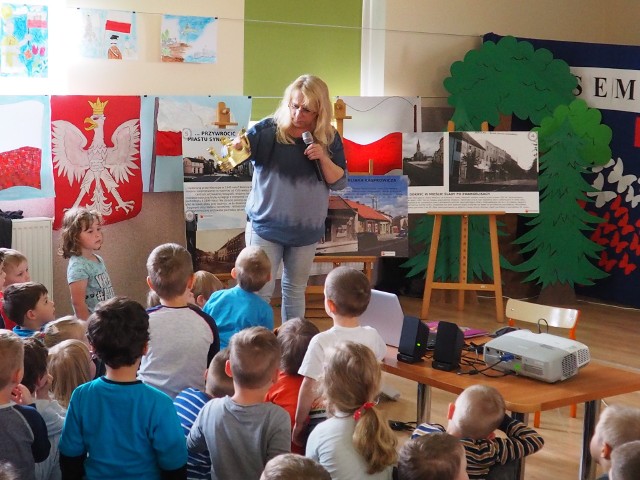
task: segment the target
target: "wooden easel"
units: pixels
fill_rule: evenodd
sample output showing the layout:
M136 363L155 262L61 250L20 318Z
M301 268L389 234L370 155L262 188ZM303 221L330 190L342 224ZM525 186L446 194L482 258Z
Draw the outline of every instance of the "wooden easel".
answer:
M437 289L458 291L458 310L464 310L465 291L487 291L494 292L496 305L496 318L498 322L504 322L504 308L502 294L501 276L499 258L499 249L496 216L505 212L486 211L484 212L428 212L434 216L434 221L426 275L421 315L421 319L427 320L432 291ZM493 275L493 284L467 283L468 267L468 250L469 218L473 215L488 215ZM461 215L460 251L459 260L459 274L457 282L435 282L434 277L442 219L446 215ZM481 131L488 131L488 122L483 122ZM448 131L454 131L453 122L449 122Z
M217 121L214 122L214 125L221 128L225 128L228 126L235 126L239 124L235 122L231 122L231 113L230 109L226 106L225 102L218 102L217 113Z

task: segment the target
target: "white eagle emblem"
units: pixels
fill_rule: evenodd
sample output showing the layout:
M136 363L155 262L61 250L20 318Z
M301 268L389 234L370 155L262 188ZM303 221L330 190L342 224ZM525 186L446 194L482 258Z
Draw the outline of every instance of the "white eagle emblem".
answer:
M102 102L97 98L96 102L88 102L93 110L93 115L84 119L85 131L95 130L92 144L86 149L87 137L74 125L67 121L57 120L52 122L52 144L53 162L60 176L66 175L71 186L75 180L82 182L80 192L71 208L78 207L86 195L91 194L90 203L85 204L88 208L96 210L104 216L112 214L112 205L105 196L105 190L112 194L117 203L116 210L121 209L126 213L134 209L135 201L124 201L118 191L118 186L124 182L128 182L133 170L139 169L135 162L140 136L139 124L137 119L128 120L119 125L111 137L114 147L107 147L104 141L104 124L107 117L103 114L108 101Z

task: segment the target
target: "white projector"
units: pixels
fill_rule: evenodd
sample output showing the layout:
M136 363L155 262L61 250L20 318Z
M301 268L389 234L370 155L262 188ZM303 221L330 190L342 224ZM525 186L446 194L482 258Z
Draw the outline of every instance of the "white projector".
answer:
M569 378L577 374L580 368L590 362L590 353L587 346L577 341L545 333L534 333L528 330L516 330L491 340L484 345L484 360L487 366L491 366L495 369L537 379L545 382L552 383Z

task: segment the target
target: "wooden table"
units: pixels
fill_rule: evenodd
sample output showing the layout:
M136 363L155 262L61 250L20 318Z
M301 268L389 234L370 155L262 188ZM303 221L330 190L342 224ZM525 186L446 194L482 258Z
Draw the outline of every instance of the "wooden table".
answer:
M454 372L446 372L431 368L431 360L426 360L420 363L409 364L396 360L397 349L389 346L383 364L383 371L418 382L417 419L419 423L430 420L431 386L457 395L467 387L476 384L485 384L496 388L504 397L507 409L516 417L526 422L528 413L553 409L579 403L585 403L582 452L579 479L586 480L595 478L595 464L590 454L589 445L597 419L601 399L640 390L640 374L593 361L581 369L575 377L553 384L514 375L492 378L479 375L460 375Z

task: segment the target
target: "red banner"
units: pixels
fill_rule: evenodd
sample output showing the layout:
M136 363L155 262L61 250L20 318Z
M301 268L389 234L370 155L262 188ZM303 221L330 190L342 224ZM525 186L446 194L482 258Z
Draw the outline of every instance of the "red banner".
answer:
M52 140L55 192L55 213L54 228L59 228L64 211L74 206L84 206L100 211L106 223L113 223L134 217L140 212L142 201L142 184L139 149L140 137L140 96L52 96L51 101Z
M396 169L402 169L402 133L392 133L376 141L366 145L362 145L347 139L342 139L349 172L369 173L369 160L373 160L373 175L385 175L390 171Z

